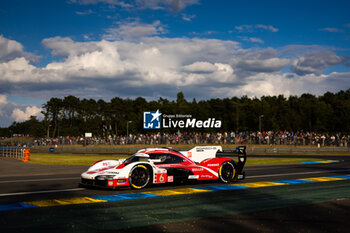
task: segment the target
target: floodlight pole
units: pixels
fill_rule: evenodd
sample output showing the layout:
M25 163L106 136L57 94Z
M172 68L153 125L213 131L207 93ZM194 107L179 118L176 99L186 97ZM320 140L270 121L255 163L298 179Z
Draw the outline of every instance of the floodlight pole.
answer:
M261 134L261 118L265 117L263 116L265 115L260 115L259 118L259 131Z
M127 144L128 144L129 130L129 123L132 123L132 121L127 121L127 136L126 134L127 140Z
M49 124L48 123L47 132L47 138L49 138L50 130L51 125Z

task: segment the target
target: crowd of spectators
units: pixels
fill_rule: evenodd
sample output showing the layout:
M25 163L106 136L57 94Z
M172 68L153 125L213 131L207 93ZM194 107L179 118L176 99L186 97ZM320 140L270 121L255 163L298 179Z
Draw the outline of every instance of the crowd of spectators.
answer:
M277 145L292 145L309 146L309 145L322 147L325 146L350 147L350 134L337 133L333 134L329 133L318 133L298 131L297 132L281 131L278 132L268 131L262 132L246 132L202 133L191 132L189 133L164 133L142 134L129 134L129 136L124 136L110 135L106 137L72 137L44 138L36 139L30 144L35 145L74 145L78 144L85 145L116 145L139 144L149 145L190 144L243 144L250 145L254 144Z

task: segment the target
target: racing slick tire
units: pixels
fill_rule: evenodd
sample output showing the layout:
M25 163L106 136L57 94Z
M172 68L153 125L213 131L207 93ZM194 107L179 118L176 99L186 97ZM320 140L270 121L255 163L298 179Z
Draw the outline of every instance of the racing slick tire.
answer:
M141 189L147 186L150 180L150 172L146 165L139 164L139 165L133 167L130 172L129 175L129 183L132 188L137 189Z
M219 168L219 176L220 180L224 183L229 183L233 182L236 178L236 171L235 167L233 163L229 161L225 161L227 162L222 163L220 167Z

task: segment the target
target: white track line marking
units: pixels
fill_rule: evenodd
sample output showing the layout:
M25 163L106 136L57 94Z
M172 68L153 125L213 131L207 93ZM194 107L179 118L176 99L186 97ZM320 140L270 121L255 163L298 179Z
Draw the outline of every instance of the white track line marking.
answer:
M71 177L69 178L54 178L40 179L36 179L20 180L14 180L0 181L0 185L2 183L16 183L23 182L21 183L26 182L34 182L49 181L66 180L74 180L74 179L78 180L81 178L79 177Z
M71 189L55 190L48 190L40 191L26 192L10 193L8 193L0 194L0 197L5 196L12 196L21 195L36 194L49 193L62 192L77 191L81 191L86 189L84 188L74 188L76 189Z

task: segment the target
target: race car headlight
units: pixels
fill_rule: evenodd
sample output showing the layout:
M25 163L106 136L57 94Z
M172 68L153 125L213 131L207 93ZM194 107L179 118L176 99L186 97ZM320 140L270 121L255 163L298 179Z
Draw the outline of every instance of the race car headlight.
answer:
M100 175L102 176L98 176L97 175L96 180L112 180L114 176L115 175Z

